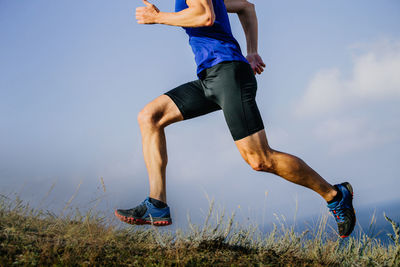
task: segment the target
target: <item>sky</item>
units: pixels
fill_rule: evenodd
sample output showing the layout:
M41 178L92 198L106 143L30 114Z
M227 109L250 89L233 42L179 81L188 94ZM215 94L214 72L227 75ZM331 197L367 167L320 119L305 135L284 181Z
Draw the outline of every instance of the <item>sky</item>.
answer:
M68 1L29 0L0 0L0 193L9 196L15 194L32 203L40 203L47 209L61 210L73 195L72 206L91 207L96 199L102 199L102 209L111 211L116 208L132 208L148 195L147 174L142 156L140 132L137 123L137 113L152 99L181 84L196 79L196 68L187 37L182 29L163 25L137 25L134 16L135 7L142 6L141 1L72 0ZM371 0L337 1L294 0L276 1L254 0L259 21L259 52L268 67L258 78L257 102L262 115L271 147L300 157L332 184L350 181L355 191L355 207L399 201L400 139L400 2L395 0L375 1ZM202 117L177 123L166 128L169 159L167 170L168 201L176 224L185 225L187 213L200 222L208 208L208 198L215 199L216 205L242 219L263 223L273 221L273 213L293 216L298 205L298 217L326 213L325 203L317 194L270 174L253 171L239 155L220 111ZM234 35L245 52L245 37L237 16L232 14L230 18ZM152 1L162 11L173 12L174 0ZM100 177L105 181L106 193L102 188Z

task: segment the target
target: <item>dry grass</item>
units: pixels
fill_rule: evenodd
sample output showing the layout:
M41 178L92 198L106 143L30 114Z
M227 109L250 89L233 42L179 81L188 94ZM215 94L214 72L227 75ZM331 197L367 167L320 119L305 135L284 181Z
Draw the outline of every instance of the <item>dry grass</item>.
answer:
M0 195L0 266L23 265L59 265L63 266L80 265L167 266L299 266L400 266L400 232L398 224L386 217L393 227L392 244L385 245L378 240L363 234L356 238L352 237L344 242L331 235L326 234L326 217L321 218L318 228L312 232L297 233L278 217L278 222L272 231L262 235L255 226L244 228L234 222L234 215L226 217L224 213L214 214L214 205L211 201L210 209L203 225L194 225L189 221L189 231L167 231L154 227L135 226L120 229L92 210L80 215L78 209L58 216L54 214L33 208L19 199L11 200Z

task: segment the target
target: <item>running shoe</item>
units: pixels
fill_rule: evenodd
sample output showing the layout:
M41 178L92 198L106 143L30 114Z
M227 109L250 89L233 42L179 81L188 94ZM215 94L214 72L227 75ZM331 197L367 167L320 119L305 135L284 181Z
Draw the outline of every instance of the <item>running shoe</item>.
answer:
M334 186L336 190L342 192L342 198L340 201L336 201L332 203L328 204L328 208L333 215L337 223L338 227L338 231L341 238L345 238L349 236L353 230L355 226L356 220L355 211L352 204L353 196L353 187L347 182L341 183L343 184L338 184Z
M170 210L168 206L164 208L156 208L150 201L148 196L143 202L134 208L126 210L119 209L115 210L115 215L122 221L131 224L141 225L146 224L151 224L155 226L164 226L172 224L172 221L170 215Z

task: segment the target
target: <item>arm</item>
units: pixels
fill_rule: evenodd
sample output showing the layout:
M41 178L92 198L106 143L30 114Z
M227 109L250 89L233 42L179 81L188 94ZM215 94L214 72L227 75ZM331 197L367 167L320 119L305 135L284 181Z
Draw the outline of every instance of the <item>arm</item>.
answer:
M156 6L150 3L146 0L142 0L146 7L138 7L136 10L136 19L139 24L164 24L174 26L189 27L193 27L212 26L214 22L215 18L213 7L212 0L188 0L186 1L188 8L183 10L179 12L173 12L169 13L165 12L160 12Z
M252 67L255 73L261 74L266 66L258 53L258 23L254 4L250 3L246 0L224 0L228 13L236 13L238 16L243 28L246 37L247 49L247 59Z

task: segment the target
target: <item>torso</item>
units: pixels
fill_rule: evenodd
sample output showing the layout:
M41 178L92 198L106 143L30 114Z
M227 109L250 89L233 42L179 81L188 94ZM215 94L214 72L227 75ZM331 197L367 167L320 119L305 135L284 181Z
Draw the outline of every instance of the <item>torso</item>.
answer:
M213 26L208 27L184 28L189 37L189 42L194 53L197 66L197 74L200 75L202 71L219 63L227 61L242 61L247 62L247 61L241 52L240 46L232 34L228 16L225 5L223 0L213 0L213 4L215 15L215 21ZM185 0L176 0L175 11L178 12L188 7Z

